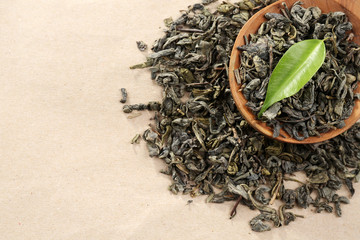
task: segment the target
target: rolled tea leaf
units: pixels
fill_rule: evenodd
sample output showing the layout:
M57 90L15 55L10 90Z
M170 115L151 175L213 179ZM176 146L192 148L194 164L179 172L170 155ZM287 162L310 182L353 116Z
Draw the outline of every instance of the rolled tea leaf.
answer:
M276 66L270 77L266 95L265 101L257 117L262 117L263 112L267 110L270 106L279 101L295 94L310 80L319 69L325 60L326 51L324 41L315 39L301 41L295 44L288 49Z

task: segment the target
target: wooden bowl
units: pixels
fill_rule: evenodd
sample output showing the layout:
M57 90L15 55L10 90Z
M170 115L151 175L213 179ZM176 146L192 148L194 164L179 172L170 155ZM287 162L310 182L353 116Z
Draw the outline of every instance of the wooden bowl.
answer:
M237 107L247 122L258 131L271 138L273 133L272 128L268 127L265 123L257 119L251 110L245 104L248 102L239 90L242 85L238 85L234 74L234 70L239 68L240 64L240 51L236 48L245 44L244 37L249 35L251 33L256 33L261 24L266 21L264 14L268 12L276 13L280 13L280 9L283 8L282 3L285 2L289 8L298 0L280 0L264 8L249 19L247 23L243 27L239 33L235 42L231 55L229 69L229 77L231 92ZM325 13L340 11L345 13L353 25L353 32L355 36L353 41L360 45L360 1L352 0L302 0L304 7L318 6L324 14ZM285 131L281 129L280 136L274 139L284 142L299 144L307 144L321 142L337 136L350 128L360 117L360 101L355 99L355 104L351 116L345 120L345 127L324 133L320 136L312 136L302 141L299 141L289 136ZM355 91L356 93L360 93L360 83Z

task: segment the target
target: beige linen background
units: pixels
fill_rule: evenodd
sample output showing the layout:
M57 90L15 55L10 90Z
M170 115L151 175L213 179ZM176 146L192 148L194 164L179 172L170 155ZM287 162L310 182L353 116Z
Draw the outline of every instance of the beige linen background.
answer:
M343 207L343 218L338 218L333 214L314 214L311 209L305 210L295 209L296 213L305 215L306 219L299 219L288 226L263 233L255 233L250 230L248 222L257 213L239 205L237 216L232 220L227 219L233 203L217 204L205 204L204 198L196 198L192 204L186 205L189 196L173 195L166 190L170 182L169 177L158 173L164 166L161 160L148 157L145 144L131 145L130 138L146 129L152 115L146 112L131 121L122 112L119 89L124 86L129 92L128 104L139 103L161 99L160 88L155 85L146 70L129 70L129 66L144 61L146 54L137 50L135 41L142 40L151 45L154 40L162 36L163 19L170 16L177 17L180 9L185 9L197 0L1 0L0 5L0 165L0 239L22 240L27 239L107 239L209 239L358 239L360 232L359 210L360 198L358 192L351 200L351 204Z

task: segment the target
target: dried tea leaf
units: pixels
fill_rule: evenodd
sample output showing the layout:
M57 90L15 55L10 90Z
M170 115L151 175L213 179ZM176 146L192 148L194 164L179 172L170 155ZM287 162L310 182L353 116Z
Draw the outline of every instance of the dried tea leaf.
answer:
M326 171L323 171L319 173L310 177L309 179L309 183L310 182L314 184L327 183L329 179L328 175Z
M160 171L171 178L170 192L188 194L192 197L208 195L206 202L221 203L228 201L236 201L235 206L241 204L253 210L259 210L262 214L249 222L253 231L265 231L271 228L266 222L273 222L275 227L287 224L300 216L284 210L299 206L305 208L312 206L316 212L334 212L341 216L341 205L349 202L347 198L338 196L337 192L343 184L354 190L353 182L360 178L360 122L343 134L320 144L298 145L286 144L266 138L251 128L238 112L230 91L228 81L228 69L229 57L236 37L244 21L255 12L274 0L243 0L233 5L227 1L221 3L220 11L211 12L200 4L191 5L181 16L170 24L164 36L154 43L152 57L145 63L134 67L138 68L148 66L151 79L163 89L163 102L151 102L144 104L123 105L124 113L139 110L155 110L150 127L142 136L148 147L150 156L155 156L166 164L165 170ZM344 116L351 112L354 95L351 91L359 79L360 54L357 46L340 36L349 26L344 14L321 14L317 8L303 8L298 1L291 10L285 7L282 16L278 14L268 14L269 21L263 24L257 33L251 37L251 44L244 48L241 63L250 68L239 68L237 72L237 81L249 87L245 90L251 108L258 113L264 100L273 64L278 62L282 54L281 49L287 49L297 41L313 36L320 39L335 33L338 37L336 45L327 41L327 47L331 48L321 69L309 83L293 96L282 100L280 110L270 113L276 117L270 121L276 133L280 126L296 138L312 135L342 125L341 120L336 118L342 107ZM305 184L291 175L304 170L309 181ZM290 180L302 184L297 189L285 189L285 182ZM268 205L269 200L283 202L278 211ZM350 49L350 54L346 56L346 49ZM346 62L349 67L345 68L342 62ZM332 68L333 74L325 73ZM215 188L220 190L215 193ZM312 198L315 192L316 198ZM208 3L213 1L202 1Z
M131 143L132 144L136 143L137 145L139 143L141 138L140 134L136 134L132 140Z
M240 184L241 185L237 185L235 186L234 184L230 183L228 185L229 191L235 194L237 194L241 196L245 199L249 199L248 193L247 192L244 187Z
M137 46L140 51L145 51L147 48L147 44L142 41L137 41L136 44L137 42Z
M271 221L273 222L275 227L279 227L281 225L280 220L277 214L275 213L272 214L268 213L261 213L261 214L255 217L250 221L250 225L253 231L260 232L268 231L272 229L271 228L271 227L263 222L267 221Z

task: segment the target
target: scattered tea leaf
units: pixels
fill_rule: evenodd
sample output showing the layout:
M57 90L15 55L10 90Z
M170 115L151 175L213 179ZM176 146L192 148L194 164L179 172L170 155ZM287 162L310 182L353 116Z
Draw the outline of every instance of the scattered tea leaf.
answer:
M133 139L132 138L131 144L135 144L133 143L138 144L141 138L140 134L136 134Z

